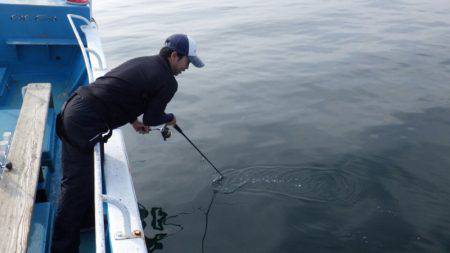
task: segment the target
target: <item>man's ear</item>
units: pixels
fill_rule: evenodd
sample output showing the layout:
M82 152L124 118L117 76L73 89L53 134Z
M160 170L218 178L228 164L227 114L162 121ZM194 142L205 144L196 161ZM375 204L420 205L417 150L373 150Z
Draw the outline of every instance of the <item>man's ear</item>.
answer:
M174 62L178 60L178 57L177 52L173 51L170 56L171 60Z

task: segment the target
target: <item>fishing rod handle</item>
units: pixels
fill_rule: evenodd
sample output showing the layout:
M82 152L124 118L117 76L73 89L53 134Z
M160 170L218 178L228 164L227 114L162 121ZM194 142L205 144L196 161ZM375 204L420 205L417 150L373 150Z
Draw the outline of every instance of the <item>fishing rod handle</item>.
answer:
M179 133L183 133L183 132L180 127L176 124L172 126L174 127L173 128L179 132Z

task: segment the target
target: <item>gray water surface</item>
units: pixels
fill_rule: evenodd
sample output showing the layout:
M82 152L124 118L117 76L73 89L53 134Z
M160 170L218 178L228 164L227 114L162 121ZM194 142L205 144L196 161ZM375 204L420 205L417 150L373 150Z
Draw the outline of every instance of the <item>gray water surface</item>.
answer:
M215 172L178 133L165 143L157 132L144 136L135 133L129 125L123 128L138 200L150 211L145 232L150 239L150 251L161 252L450 252L450 84L450 2L446 0L370 1L296 1L292 0L250 1L155 1L141 0L117 1L94 1L95 16L99 25L109 66L113 67L130 58L157 53L166 37L177 32L188 33L198 41L199 53L206 65L202 70L192 67L178 78L179 89L166 111L174 113L182 129L226 175L221 184L212 184Z

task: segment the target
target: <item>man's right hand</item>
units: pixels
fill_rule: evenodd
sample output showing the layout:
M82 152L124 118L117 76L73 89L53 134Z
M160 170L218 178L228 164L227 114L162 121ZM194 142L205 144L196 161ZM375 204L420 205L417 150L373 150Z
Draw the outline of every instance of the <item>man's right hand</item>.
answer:
M172 126L176 124L176 118L174 114L173 117L172 121L171 121L165 124L168 125Z
M145 134L149 133L150 129L150 127L145 125L141 122L139 120L135 120L132 124L132 125L136 132L140 133L141 134Z

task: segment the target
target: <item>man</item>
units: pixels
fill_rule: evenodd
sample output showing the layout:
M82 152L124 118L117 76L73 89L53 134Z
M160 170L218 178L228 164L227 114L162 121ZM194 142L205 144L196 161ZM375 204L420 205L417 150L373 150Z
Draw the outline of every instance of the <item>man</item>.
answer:
M52 252L78 252L80 227L82 222L92 226L93 222L94 189L93 146L103 138L101 134L131 122L134 129L141 134L148 133L151 126L164 124L173 125L177 122L174 114L165 114L165 109L177 90L178 85L175 77L187 69L190 63L199 68L205 66L197 56L195 40L183 34L175 34L166 39L164 47L160 51L159 55L135 58L124 63L99 78L92 84L80 87L64 105L58 117L57 125L58 135L62 141L62 163L63 175L61 183L61 191L55 223L52 246ZM136 118L143 113L143 123Z

